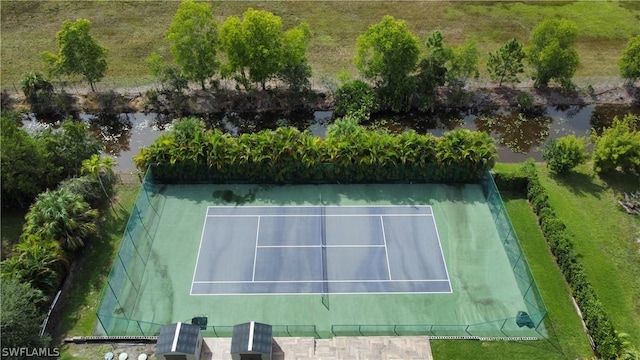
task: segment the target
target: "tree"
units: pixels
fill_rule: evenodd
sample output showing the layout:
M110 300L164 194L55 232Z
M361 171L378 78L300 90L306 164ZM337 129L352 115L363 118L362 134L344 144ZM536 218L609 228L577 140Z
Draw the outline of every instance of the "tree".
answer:
M489 54L489 58L487 62L487 68L492 81L497 81L500 87L504 81L511 83L516 83L520 82L517 75L524 72L523 61L525 55L522 44L514 38L512 38L505 43L501 48L496 51Z
M632 83L639 79L640 79L640 35L639 35L629 40L627 46L618 62L619 67L620 75L624 78L630 83Z
M309 87L309 78L312 74L311 68L307 61L306 52L307 47L311 38L311 32L308 23L302 23L298 26L288 30L283 33L283 51L281 68L278 75L280 79L286 83L292 91L300 91Z
M174 61L180 68L186 79L199 82L203 90L205 89L205 81L213 76L218 71L219 63L217 58L218 36L217 24L213 16L212 8L208 3L196 2L192 0L184 0L180 5L165 36L171 44L170 49Z
M57 130L47 129L37 134L36 139L43 142L47 152L51 157L51 163L60 171L56 183L66 178L78 175L80 172L83 160L90 158L92 155L100 153L104 145L92 136L86 123L69 119L65 119L61 125L61 129Z
M3 115L1 119L0 145L1 189L2 205L6 207L27 207L37 195L49 186L55 185L56 180L52 175L56 170L50 161L43 143L39 142L18 126L15 120Z
M68 21L63 22L62 28L56 35L59 51L58 56L50 52L45 52L41 54L42 60L49 69L51 74L82 75L89 82L92 91L95 91L94 84L102 79L107 69L107 64L106 57L108 52L107 49L99 45L96 41L89 33L91 25L90 21L86 19L79 19L74 22Z
M85 240L97 232L97 223L98 211L91 208L87 202L79 195L60 190L49 190L40 194L25 216L25 224L23 230L23 238L30 236L35 236L45 240L54 240L60 242L64 248L73 251L78 249L85 245Z
M220 32L220 39L222 46L226 53L228 61L224 69L226 74L240 73L240 78L236 78L246 89L250 89L250 83L255 82L260 83L263 90L266 89L266 82L278 73L281 69L283 51L282 38L283 25L281 18L268 11L249 9L244 12L242 21L234 16L228 17L221 27Z
M550 139L546 141L542 155L543 159L547 162L547 167L557 174L564 173L583 163L587 160L588 155L585 149L586 145L586 139L578 137L574 135L568 135L568 136L555 139Z
M564 89L569 89L574 86L571 80L579 64L579 56L573 45L577 37L577 26L572 22L566 20L548 19L538 24L531 34L530 42L525 51L528 60L534 71L533 75L534 87L539 88L547 87L549 83L552 79L556 79Z
M479 54L475 41L469 40L453 50L453 56L449 62L447 72L447 81L449 85L455 88L460 89L464 87L469 78L473 78L477 79L479 76L478 64Z
M621 120L615 117L610 127L603 129L602 135L592 134L592 141L594 145L593 156L593 163L594 169L597 173L614 171L620 169L626 172L634 172L640 175L640 118L634 115L628 114Z
M366 32L358 37L357 42L356 54L354 62L360 73L366 78L375 82L380 91L380 99L383 107L388 107L395 111L407 110L410 106L410 98L415 89L415 81L410 74L415 70L420 50L418 38L409 31L405 22L387 15L377 24L370 26Z
M3 348L39 348L48 346L48 340L39 336L41 323L44 320L45 314L37 309L37 304L44 301L44 296L38 291L30 287L29 284L21 282L13 278L3 278L1 284L2 295L0 298L0 335ZM10 356L6 359L20 359L16 356Z

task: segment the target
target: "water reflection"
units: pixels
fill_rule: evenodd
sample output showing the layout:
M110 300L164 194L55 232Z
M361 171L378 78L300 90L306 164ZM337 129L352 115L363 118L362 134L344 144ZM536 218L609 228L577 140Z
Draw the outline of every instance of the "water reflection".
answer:
M446 131L461 128L486 131L494 137L499 145L499 160L505 162L519 162L531 157L540 160L540 148L545 140L573 134L580 136L588 136L593 128L597 131L610 124L614 116L621 117L628 113L640 115L640 106L633 107L614 105L591 105L589 106L551 106L534 108L527 111L519 109L445 109L439 112L399 116L391 114L379 114L364 125L373 128L381 128L397 134L411 129L421 134L430 133L439 136ZM95 136L105 144L107 154L116 157L118 164L116 170L136 170L131 159L144 146L148 146L169 127L175 117L165 114L123 113L119 114L101 113L99 114L80 114L79 119L87 122ZM327 127L332 121L332 111L319 111L315 112L265 113L244 114L240 113L214 114L203 117L208 127L218 129L236 136L266 129L274 129L280 126L293 126L302 131L307 130L315 136L325 137ZM34 129L51 126L55 127L59 126L59 121L36 120L35 116L31 115L23 123L27 128Z
M105 146L105 153L117 157L122 153L130 150L131 131L133 124L131 120L133 114L121 113L123 114L104 113L100 113L95 115L85 115L83 120L89 123L90 130Z

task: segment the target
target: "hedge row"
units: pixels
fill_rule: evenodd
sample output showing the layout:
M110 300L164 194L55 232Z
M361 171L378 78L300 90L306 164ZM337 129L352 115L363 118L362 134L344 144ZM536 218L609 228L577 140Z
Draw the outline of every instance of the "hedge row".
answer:
M558 218L548 201L548 194L539 179L535 165L531 162L527 162L522 168L527 180L526 196L538 217L539 224L544 234L546 240L567 282L570 286L574 297L581 311L584 320L595 345L596 352L603 359L617 359L622 350L622 344L602 305L598 299L594 289L587 279L583 265L579 260L579 254L574 250L572 241L564 223ZM511 180L512 184L519 181Z
M450 131L439 137L408 132L396 135L384 131L359 128L351 132L329 135L326 140L287 126L234 137L218 130L205 130L203 125L196 119L184 119L174 125L173 130L163 135L150 146L143 149L133 160L141 171L154 164L154 179L166 183L184 182L251 182L255 183L380 182L398 181L433 182L468 182L477 180L494 165L496 155L496 147L492 138L485 133L466 130Z

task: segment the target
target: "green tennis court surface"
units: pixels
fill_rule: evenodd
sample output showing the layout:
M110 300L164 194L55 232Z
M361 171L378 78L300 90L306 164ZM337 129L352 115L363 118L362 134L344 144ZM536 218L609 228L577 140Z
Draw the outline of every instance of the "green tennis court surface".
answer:
M546 337L543 320L546 312L492 180L488 183L453 186L437 184L307 185L163 185L145 181L127 228L119 254L114 263L98 314L97 334L120 335L155 335L164 324L205 316L209 319L204 336L230 336L233 325L250 321L273 324L276 335L329 337L339 335L414 335L519 338Z

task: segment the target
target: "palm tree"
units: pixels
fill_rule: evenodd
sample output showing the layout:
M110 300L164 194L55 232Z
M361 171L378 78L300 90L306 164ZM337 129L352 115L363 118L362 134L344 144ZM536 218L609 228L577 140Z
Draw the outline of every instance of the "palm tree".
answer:
M113 167L118 164L112 157L102 157L98 154L94 154L90 158L83 160L81 170L82 174L88 175L98 181L99 181L105 195L107 199L110 199L113 194L113 186L116 180L116 176Z
M97 224L98 210L92 209L89 205L81 196L60 189L53 191L49 190L39 195L25 217L25 224L23 230L23 237L34 235L44 239L58 240L65 249L73 251L85 245L85 239L97 232Z

